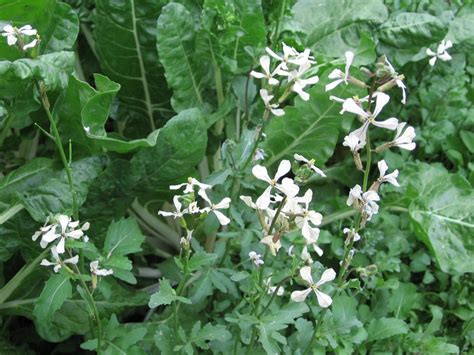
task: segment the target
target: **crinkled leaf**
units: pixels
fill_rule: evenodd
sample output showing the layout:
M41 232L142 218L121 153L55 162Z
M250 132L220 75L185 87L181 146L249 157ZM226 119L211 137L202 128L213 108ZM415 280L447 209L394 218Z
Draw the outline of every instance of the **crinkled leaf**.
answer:
M163 8L157 24L157 34L156 39L158 52L165 71L166 79L169 85L173 90L173 95L171 103L173 108L177 112L194 107L202 107L203 103L202 95L204 90L203 81L205 78L205 70L208 66L208 63L198 62L200 57L195 48L195 32L193 19L189 11L182 5L178 3L170 3Z
M367 28L369 24L381 24L388 16L387 10L382 1L378 0L367 1L363 0L351 0L345 1L343 5L337 1L329 0L322 0L318 1L308 0L298 0L292 8L292 16L290 22L285 24L285 28L289 30L301 33L304 37L303 42L314 51L337 57L343 57L345 51L355 49L360 41L359 30Z

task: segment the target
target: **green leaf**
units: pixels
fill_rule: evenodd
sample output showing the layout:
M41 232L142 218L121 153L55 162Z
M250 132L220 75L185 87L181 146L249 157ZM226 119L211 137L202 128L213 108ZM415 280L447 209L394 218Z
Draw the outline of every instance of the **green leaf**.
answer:
M35 0L34 2L27 0L20 0L14 1L4 0L0 0L0 22L9 23L19 27L29 24L33 26L41 37L40 48L40 53L50 53L72 48L79 32L79 23L77 15L68 4L54 0ZM14 47L9 47L3 37L0 43L0 58L5 58L10 60L19 59L22 55L18 49Z
M338 139L338 132L340 125L341 115L339 114L340 106L337 102L329 100L329 96L324 90L324 85L317 85L309 90L310 97L310 101L304 101L297 98L294 106L285 108L285 115L281 117L276 117L271 120L266 130L267 138L264 144L264 149L270 158L266 161L267 165L271 165L276 163L283 159L292 159L294 153L300 154L309 159L315 159L317 165L323 165L332 154ZM317 144L310 143L317 142Z
M160 282L160 286L159 291L153 294L152 295L148 304L150 308L155 308L161 305L170 305L171 303L176 301L188 304L192 304L190 300L184 297L178 296L176 295L176 291L172 288L168 280L163 278Z
M59 310L65 301L72 296L72 288L69 277L66 273L60 273L54 275L46 282L42 292L35 305L33 313L37 322L47 324L53 321L54 313Z
M131 140L129 141L115 133L109 135L105 129L105 125L109 117L113 101L120 88L120 85L99 74L94 74L96 90L83 81L71 76L67 90L60 98L57 102L54 109L54 115L59 117L59 127L63 133L63 138L69 138L80 144L86 149L92 152L99 152L104 148L109 151L124 153L143 147L150 147L156 144L159 129L149 134L147 138Z
M45 182L40 185L35 185L26 190L18 193L19 198L32 217L39 222L43 222L49 214L61 213L72 214L72 198L67 178L66 171L54 172L54 176L50 178ZM78 206L82 206L87 196L89 185L103 169L103 161L100 157L96 156L83 159L72 163L71 166L73 178L73 185L76 192Z
M22 166L0 179L0 200L5 203L14 204L17 200L16 196L18 192L24 191L34 186L41 185L53 176L52 166L54 162L50 159L46 158L36 158L31 160Z
M130 218L120 220L111 224L108 230L104 245L104 252L106 252L108 257L113 255L118 256L122 256L141 251L141 245L145 239L139 228L137 223L134 218L130 217Z
M442 40L447 32L447 28L443 24L437 17L424 13L398 13L390 17L379 29L378 34L381 41L396 48L405 49L415 48L418 51L421 47L425 47Z
M190 271L194 271L199 269L206 265L210 265L211 264L217 259L217 255L215 254L210 254L203 252L198 252L194 254L193 254L188 263L188 267Z
M474 272L474 265L472 258L474 251L474 241L471 237L474 232L474 206L472 202L474 198L474 192L470 184L460 175L447 173L444 169L432 167L425 164L419 166L420 173L411 184L418 185L418 197L413 200L409 207L409 213L415 227L416 234L429 248L443 271L450 273L463 273Z
M204 155L207 144L207 131L205 121L201 112L197 109L190 109L181 112L170 120L167 123L161 130L156 145L150 148L145 148L136 153L131 160L133 174L138 174L140 178L128 189L132 189L137 193L149 196L150 193L164 192L168 193L170 184L185 180L193 170L195 165L199 163Z
M170 3L163 8L157 23L156 42L160 60L165 70L166 79L169 85L173 90L173 95L171 103L174 110L178 112L194 107L203 107L203 102L202 93L204 88L203 83L205 76L204 68L208 66L202 62L198 63L199 56L194 47L196 34L194 28L194 21L189 11L182 5L178 3Z
M474 13L470 13L456 18L450 23L448 34L447 33L446 38L452 41L456 47L456 50L464 49L468 52L474 48L474 37L473 33L469 29L474 20Z
M383 339L391 337L395 335L405 334L409 332L409 328L406 323L402 320L394 318L381 318L377 319L373 319L368 326L367 331L369 335L367 341L374 341Z
M460 136L462 140L462 141L466 146L470 152L474 154L474 132L470 132L466 130L461 130L460 132Z
M75 60L73 52L67 52L66 51L42 55L34 59L19 59L13 62L7 61L0 61L0 95L10 95L17 90L21 93L21 88L35 80L42 80L48 90L53 90L66 87L70 74L73 73Z
M290 22L285 25L288 30L297 32L303 34L304 38L303 42L306 46L310 47L313 51L336 57L343 57L345 51L350 50L354 51L360 41L359 33L361 29L369 29L368 24L381 24L388 16L387 10L382 1L378 0L367 1L363 0L352 0L346 1L342 6L339 2L331 0L298 0L292 9L292 16Z
M149 132L149 128L155 129L155 121L161 116L160 111L167 108L165 103L168 99L168 92L166 84L163 78L163 70L159 64L158 56L155 49L155 35L156 21L161 9L161 4L153 0L129 0L118 3L112 0L96 0L95 29L94 33L96 49L104 72L114 81L119 83L122 88L119 94L119 113L122 120L126 119L128 123L136 123L130 130L130 134L134 137L140 137Z

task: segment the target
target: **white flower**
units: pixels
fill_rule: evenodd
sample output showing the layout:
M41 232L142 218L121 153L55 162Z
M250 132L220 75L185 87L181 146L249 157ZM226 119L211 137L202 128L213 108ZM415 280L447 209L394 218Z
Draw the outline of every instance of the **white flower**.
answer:
M99 261L95 260L97 261L92 261L90 264L90 270L93 275L100 276L106 276L114 274L112 269L100 269L99 266Z
M79 259L78 255L74 256L74 257L63 260L60 259L56 246L51 247L51 253L54 261L48 261L47 259L43 259L40 264L40 265L45 266L51 266L55 265L53 269L55 273L58 273L61 268L65 264L77 264Z
M390 71L390 74L395 81L396 85L402 90L402 98L401 102L402 104L406 104L406 87L402 80L404 77L403 75L399 75L395 70L393 66L388 60L385 56L385 62L388 67Z
M282 61L282 66L280 66L284 69L288 69L287 64L288 63L296 64L293 58L296 58L299 54L294 48L289 46L282 42L283 52L283 56L281 56L277 54L272 50L270 48L266 47L266 52L275 59L280 61L281 63Z
M360 236L356 231L354 228L344 228L343 231L344 234L349 234L354 241L356 241L360 240Z
M314 165L314 159L310 160L307 159L303 156L298 154L294 154L295 161L296 160L302 162L308 165L308 167L318 174L323 177L327 177L326 176L322 170L318 168Z
M247 206L253 209L259 209L257 205L255 204L250 196L246 196L242 195L240 198Z
M380 174L379 179L378 177L378 182L381 183L387 182L393 185L398 187L400 186L397 180L399 173L398 169L394 170L391 174L386 175L387 169L388 171L388 166L385 161L386 160L382 160L378 162L378 167Z
M230 220L229 218L225 216L222 212L218 211L220 209L225 209L229 208L231 200L229 197L226 197L216 204L212 203L211 201L204 190L199 190L198 194L211 206L203 209L202 208L202 212L210 212L214 213L218 220L221 225L225 225L229 224Z
M291 299L296 302L303 302L312 290L315 293L319 304L323 308L328 308L332 303L332 298L328 295L320 291L319 292L319 287L325 283L329 282L335 279L336 275L335 271L331 268L324 271L321 278L318 282L314 283L311 273L311 266L305 266L300 269L300 275L303 280L307 283L309 287L305 290L301 291L294 291L291 295Z
M3 27L2 37L7 37L7 43L10 47L16 44L18 40L18 34L28 36L32 36L37 34L37 30L33 29L30 25L26 25L18 29L17 29L10 25L7 25ZM23 50L34 47L37 43L37 39L34 39L33 41L23 46Z
M287 160L282 160L279 165L277 172L272 180L269 176L267 169L264 167L259 165L255 165L252 170L252 172L255 177L268 183L269 185L262 195L257 199L256 204L258 208L264 210L269 206L270 202L270 194L273 186L274 187L289 197L295 197L299 190L299 187L295 184L293 180L289 178L283 178L281 184L277 182L280 178L287 174L291 169L291 163Z
M261 97L264 102L266 109L273 113L276 116L283 116L285 113L283 109L279 109L277 104L270 104L270 102L274 97L274 95L269 95L268 91L266 89L262 89L259 91Z
M319 228L314 227L320 225L322 221L322 216L321 214L309 209L309 203L311 202L313 194L312 190L308 189L303 197L298 201L304 203L305 207L301 209L300 214L302 215L296 217L295 220L296 225L301 229L303 237L307 240L307 243L312 244L318 241L320 232Z
M293 83L292 90L296 93L305 101L309 100L310 95L303 90L306 86L315 84L319 81L319 77L315 76L305 79L302 78L303 74L310 68L311 65L308 61L299 67L297 71L296 70L289 73L289 81ZM285 73L279 72L283 75Z
M273 256L275 256L278 252L281 247L281 242L279 236L275 235L269 235L263 238L262 238L260 242L263 244L264 244L268 245Z
M366 141L366 135L369 125L372 124L378 127L385 128L391 130L397 129L398 119L394 118L393 117L383 121L375 121L376 118L380 113L383 108L388 102L390 98L387 94L383 93L378 93L376 97L376 105L373 114L369 113L365 111L351 98L344 101L343 107L344 111L347 111L356 114L364 119L364 123L360 128L350 133L358 136L360 141Z
M176 190L180 189L184 186L185 186L184 193L190 193L194 191L194 187L196 186L201 190L206 190L211 188L212 186L200 182L196 179L191 177L189 177L187 183L185 183L177 185L170 185L170 189L172 190Z
M79 226L79 221L72 221L71 218L65 215L59 215L57 218L57 222L50 225L45 225L37 232L32 236L34 242L40 235L41 237L40 246L44 249L50 243L58 239L60 240L56 247L59 254L63 254L65 251L65 243L67 238L75 239L79 239L85 235L83 231L89 229L89 223L84 224L82 228L78 228Z
M337 79L332 82L326 85L325 90L325 91L329 91L333 89L343 82L347 85L347 80L349 76L349 70L352 63L354 57L354 53L350 51L346 51L345 54L346 59L345 72L343 72L339 69L335 69L329 74L328 78L331 79Z
M175 207L176 211L175 212L163 211L158 211L158 215L160 215L166 217L173 216L174 218L175 219L179 217L182 217L187 211L186 209L182 211L182 204L179 200L180 196L176 195L173 198L173 203Z
M347 205L350 206L355 205L361 209L367 217L367 221L371 219L372 215L377 214L379 208L376 202L380 200L379 196L376 191L370 190L363 193L360 185L355 185L350 191L349 196L347 200Z
M313 260L310 253L309 253L306 244L303 248L301 255L301 259L306 263L311 264L313 263Z
M275 286L271 286L271 277L265 280L265 284L268 288L267 293L269 294L273 294L276 292L277 297L278 296L282 296L284 293L284 288L281 286ZM278 287L278 289L277 291L277 287Z
M438 58L442 60L443 61L448 61L452 59L452 58L447 51L447 49L451 48L453 45L451 41L450 40L446 41L444 40L438 45L437 52L433 52L430 48L427 48L426 53L427 55L432 57L429 61L430 66L434 66Z
M265 55L260 58L260 64L264 72L264 73L253 71L250 72L250 75L258 79L266 78L267 79L269 84L272 85L276 85L280 82L279 81L273 77L280 72L280 66L278 66L272 73L270 70L270 57L266 55Z
M255 265L255 266L259 267L259 266L264 264L264 262L265 261L261 260L262 255L255 252L256 251L252 251L248 254L250 259Z
M416 135L414 128L410 126L408 127L403 131L404 128L406 124L405 122L398 124L396 135L394 139L390 144L392 146L397 146L403 149L410 150L410 151L415 149L416 145L417 144L412 142Z
M350 148L351 152L355 154L356 153L365 146L366 143L365 140L361 140L359 136L355 134L351 133L350 134L344 137L343 146L346 146Z

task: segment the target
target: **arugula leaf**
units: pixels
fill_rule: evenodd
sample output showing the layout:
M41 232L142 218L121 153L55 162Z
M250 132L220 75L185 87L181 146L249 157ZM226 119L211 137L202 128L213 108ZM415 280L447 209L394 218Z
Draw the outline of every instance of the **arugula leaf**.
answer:
M188 304L191 304L191 301L185 297L177 296L176 292L171 286L167 279L162 279L160 282L160 287L158 292L152 294L150 300L148 304L150 308L155 308L161 305L170 305L171 303L176 301Z

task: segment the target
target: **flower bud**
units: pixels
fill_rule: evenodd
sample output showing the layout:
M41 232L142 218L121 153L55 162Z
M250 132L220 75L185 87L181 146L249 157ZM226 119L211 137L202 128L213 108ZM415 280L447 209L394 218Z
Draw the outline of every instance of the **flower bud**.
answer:
M362 81L355 78L351 76L350 75L347 79L347 81L359 87L364 88L368 88L369 86L365 83Z
M353 155L354 162L356 166L356 168L360 171L364 171L362 163L360 156L361 155L357 152L354 152Z

